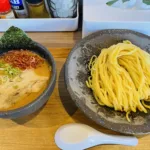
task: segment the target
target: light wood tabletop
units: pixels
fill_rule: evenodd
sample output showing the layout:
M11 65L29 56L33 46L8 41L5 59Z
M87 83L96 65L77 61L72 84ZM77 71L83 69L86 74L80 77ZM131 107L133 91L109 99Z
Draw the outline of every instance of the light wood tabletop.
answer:
M83 123L89 125L102 132L106 133L115 134L119 134L110 130L103 128L87 118L81 111L77 109L77 108L72 101L65 87L63 73L63 67L67 56L73 46L77 41L81 39L81 32L68 32L62 33L64 32L50 33L28 33L29 36L34 40L42 44L50 50L55 59L57 67L57 80L55 88L49 100L45 106L37 112L28 116L17 119L12 120L0 119L0 150L60 150L55 144L54 140L54 136L56 131L60 126L68 123L72 123L76 122ZM103 145L88 149L91 150L150 150L150 135L146 135L148 136L143 136L139 137L139 142L138 146L134 147L125 146L117 145ZM0 32L0 37L2 34Z

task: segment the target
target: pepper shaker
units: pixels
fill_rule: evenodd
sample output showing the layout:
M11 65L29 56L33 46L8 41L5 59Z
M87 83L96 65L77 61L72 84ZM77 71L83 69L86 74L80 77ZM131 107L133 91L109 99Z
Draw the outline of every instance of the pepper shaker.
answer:
M28 13L26 5L24 0L10 0L10 3L16 17L19 18L28 18Z
M47 2L49 6L51 13L54 18L71 18L76 17L77 13L77 4L78 0L47 0Z

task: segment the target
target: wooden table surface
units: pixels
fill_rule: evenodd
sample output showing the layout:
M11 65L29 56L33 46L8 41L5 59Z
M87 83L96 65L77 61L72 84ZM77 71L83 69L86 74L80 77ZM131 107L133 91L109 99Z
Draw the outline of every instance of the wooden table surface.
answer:
M61 125L69 123L77 122L86 124L91 126L102 132L113 134L118 134L114 132L104 128L96 124L92 121L87 118L81 111L77 109L73 102L71 100L69 95L66 90L64 83L63 74L63 66L67 56L73 46L77 41L81 39L81 32L78 31L74 33L70 32L46 33L28 33L29 36L34 40L42 44L48 48L54 57L57 65L57 81L55 89L48 102L42 109L35 113L31 115L22 118L11 120L0 119L0 150L60 150L55 144L54 140L54 136L56 131ZM139 142L138 146L134 147L125 146L117 145L105 145L94 147L89 150L150 150L150 135L146 135L148 136L139 137ZM2 34L0 32L0 37Z

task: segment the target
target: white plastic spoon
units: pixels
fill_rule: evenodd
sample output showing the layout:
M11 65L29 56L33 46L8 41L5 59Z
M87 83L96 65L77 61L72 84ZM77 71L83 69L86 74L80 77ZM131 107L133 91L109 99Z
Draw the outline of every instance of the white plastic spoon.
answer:
M135 146L138 144L138 140L136 137L132 136L122 136L105 134L98 131L86 125L82 124L72 123L74 124L68 124L63 126L58 129L55 135L55 142L60 149L67 150L83 150L97 145L106 144L119 144L124 145Z

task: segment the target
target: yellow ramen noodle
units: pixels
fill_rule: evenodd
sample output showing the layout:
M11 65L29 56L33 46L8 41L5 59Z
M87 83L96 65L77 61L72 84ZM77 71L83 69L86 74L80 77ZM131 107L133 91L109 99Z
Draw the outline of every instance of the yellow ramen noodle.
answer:
M150 91L150 55L146 52L142 50L138 47L134 45L129 41L124 41L123 43L119 43L110 47L106 49L102 49L102 50L99 56L92 56L88 66L91 74L86 82L87 86L92 89L95 98L97 102L101 105L107 106L113 108L117 111L122 111L126 112L126 116L128 121L130 121L129 114L132 111L136 113L137 109L142 112L147 113L146 108L150 108L150 106L146 105L143 101L149 101Z

